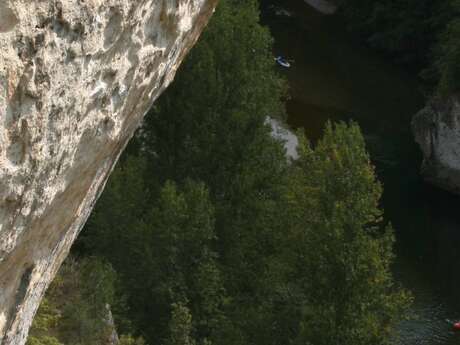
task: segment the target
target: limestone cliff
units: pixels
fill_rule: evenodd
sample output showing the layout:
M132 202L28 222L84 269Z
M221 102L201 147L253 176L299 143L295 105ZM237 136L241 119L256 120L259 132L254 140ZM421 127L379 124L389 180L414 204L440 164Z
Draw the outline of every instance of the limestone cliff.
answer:
M22 345L41 297L88 216L110 173L120 154L152 103L172 80L179 64L188 50L193 45L214 9L215 0L0 0L0 345Z
M460 97L456 96L452 96L447 100L439 101L441 100L433 101L416 115L412 122L412 127L415 138L423 153L424 159L422 167L422 174L427 181L437 186L460 195Z

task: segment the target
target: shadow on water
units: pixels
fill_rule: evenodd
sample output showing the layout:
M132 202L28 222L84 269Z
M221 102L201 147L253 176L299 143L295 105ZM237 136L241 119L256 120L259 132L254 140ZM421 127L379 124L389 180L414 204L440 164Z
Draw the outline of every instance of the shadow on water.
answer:
M275 39L275 55L281 55L292 62L291 69L281 69L289 81L291 98L287 103L288 121L292 127L305 129L308 137L314 141L320 138L326 120L355 120L361 125L378 175L384 186L383 204L387 219L392 222L396 232L398 260L395 264L395 276L400 283L413 291L415 298L413 309L416 318L400 324L401 344L460 344L460 334L454 334L446 320L460 319L460 276L457 269L460 265L460 255L457 250L460 246L460 198L424 184L418 173L421 157L410 131L411 117L424 105L424 97L419 91L418 80L399 67L393 65L349 36L345 29L345 25L339 16L325 16L316 12L301 0L265 0L262 6L263 21L268 25Z

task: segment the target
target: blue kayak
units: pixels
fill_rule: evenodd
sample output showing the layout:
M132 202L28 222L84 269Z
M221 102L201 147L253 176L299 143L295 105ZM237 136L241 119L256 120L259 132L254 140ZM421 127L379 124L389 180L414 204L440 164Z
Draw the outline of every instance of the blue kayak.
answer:
M287 60L280 56L279 56L274 60L281 66L287 68L291 67L291 65Z

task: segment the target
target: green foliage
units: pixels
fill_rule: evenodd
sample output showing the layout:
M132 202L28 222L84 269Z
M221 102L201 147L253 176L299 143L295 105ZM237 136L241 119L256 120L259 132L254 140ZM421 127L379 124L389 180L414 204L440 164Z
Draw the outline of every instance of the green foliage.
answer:
M27 345L62 345L55 337L45 336L35 337L37 336L31 336L28 338Z
M47 297L44 297L40 305L40 308L37 315L34 320L34 324L33 327L36 332L45 332L52 328L56 327L60 319L60 313L56 306L51 303Z
M94 250L97 246L97 252L104 256L108 256L113 253L123 252L126 246L132 239L129 230L141 217L145 211L145 204L148 204L149 198L149 193L145 177L147 169L145 160L139 157L128 157L122 165L121 165L112 173L108 187L99 201L89 220L88 229L89 227L90 237L87 241L83 238L84 246L90 251ZM135 267L136 262L127 258L118 257L114 256L111 260L112 266L118 266L126 263L132 267ZM130 261L125 262L126 259Z
M361 34L372 47L390 54L399 61L406 64L417 64L418 68L428 63L430 50L436 40L436 34L440 29L440 22L445 15L443 3L429 0L379 0L375 1L353 0L342 0L342 11L348 21L349 26L352 30Z
M119 248L120 252L111 252L109 247L102 243L99 254L110 260L119 274L122 287L126 291L129 304L128 316L137 323L140 330L150 339L166 339L171 305L175 301L191 300L190 306L195 316L197 337L209 336L217 326L225 292L222 285L219 269L215 260L217 256L211 247L215 239L214 228L214 209L209 200L208 192L203 184L189 181L179 190L175 183L168 181L160 191L154 206L138 219L131 218L132 222L128 228L125 222L113 224L111 228L97 228L96 237L101 231L104 238L109 230L115 237L111 240L123 239L121 243L116 243L114 247ZM115 196L116 200L127 192L131 185L122 183L125 171L135 172L129 168L122 167L115 175L108 187L109 193L102 198L103 205ZM108 217L112 210L105 210L107 214L99 213L96 217ZM135 205L142 208L143 202ZM138 283L142 276L142 284Z
M84 232L82 251L106 259L118 273L117 290L110 295L124 299L114 305L115 320L123 333L142 335L149 344L217 344L221 345L274 344L383 344L387 340L390 329L403 313L408 297L393 285L389 268L392 258L393 237L390 229L381 230L379 203L381 188L376 179L357 125L328 127L323 140L314 149L304 143L300 161L290 164L286 158L281 143L271 137L270 127L264 123L267 115L283 113L284 82L275 74L269 31L258 24L257 1L223 0L206 31L181 68L174 82L152 110L134 146L142 149L124 158L113 174ZM136 337L121 337L123 345L136 344Z
M221 2L209 26L183 64L175 81L156 104L148 116L145 128L147 144L152 153L150 159L153 167L163 183L169 179L181 181L187 178L205 181L213 194L222 196L230 188L222 184L222 181L230 181L231 177L241 173L241 169L254 154L250 149L256 145L269 144L268 130L262 124L268 114L283 114L283 108L280 99L284 91L284 83L274 72L274 63L271 52L272 40L268 30L258 23L258 3L254 0L244 1L226 0Z
M75 344L96 345L106 338L110 330L106 323L107 313L106 305L111 303L113 294L114 273L110 267L97 260L89 260L81 263L71 262L65 266L61 272L62 276L61 280L56 281L57 285L52 292L57 300L60 302L59 308L62 314L59 324L59 337L66 344Z
M122 335L119 339L119 345L145 345L145 342L142 337L140 337L136 338L131 335Z
M187 307L180 303L178 304L172 304L172 313L171 320L169 326L170 337L167 343L169 345L194 345L195 343L191 336L192 330L192 317Z
M341 0L341 11L347 20L348 25L354 33L359 33L372 47L390 55L393 59L418 72L422 71L422 76L428 84L433 84L441 93L446 94L458 91L458 68L460 64L459 49L459 28L460 6L458 0L435 1L429 0L379 0L375 1L357 0Z
M239 1L229 0L221 2L208 28L183 65L174 83L164 94L148 117L145 129L146 146L153 173L159 180L159 185L170 178L179 183L189 178L202 181L208 186L211 199L215 206L216 230L218 241L220 263L226 267L225 279L227 288L233 294L251 294L263 284L262 276L266 273L266 257L259 252L261 245L270 241L272 229L270 217L286 167L286 163L281 146L270 137L270 128L264 124L267 114L283 114L281 99L284 94L284 82L276 75L271 51L272 41L269 32L258 23L258 1ZM267 246L265 250L273 250Z
M140 229L146 236L144 242L146 246L145 251L151 255L151 260L146 261L144 266L145 274L150 279L146 282L151 287L148 296L141 297L144 287L132 298L134 305L152 305L152 310L165 310L167 314L158 313L157 317L162 317L158 322L156 327L152 329L151 334L161 335L167 327L165 323L169 318L170 305L175 301L183 301L190 300L190 308L194 315L199 335L208 336L214 329L213 319L218 317L224 291L220 277L220 273L215 261L216 254L212 249L212 244L215 238L214 229L214 212L213 207L209 200L208 193L203 184L199 184L188 181L180 193L172 182L167 182L160 193L158 205L150 211ZM153 325L144 325L144 331L151 329ZM209 275L201 277L204 269Z
M450 22L445 30L442 34L439 46L438 55L438 59L435 63L440 75L439 92L443 95L447 95L451 93L456 93L460 91L460 1L452 2L453 8L456 14L455 18Z
M95 259L87 259L81 262L68 259L51 285L38 311L31 329L27 345L58 345L62 344L69 345L98 345L106 339L111 330L107 323L107 317L108 311L106 307L113 299L114 273L110 266Z
M300 331L295 343L306 344L387 344L395 323L401 318L410 302L410 298L407 293L394 287L390 269L393 256L392 247L394 239L391 228L380 229L381 213L378 206L382 188L377 181L366 150L364 140L357 125L338 124L334 127L328 123L323 138L314 150L305 145L288 197L298 214L299 223L291 229L287 246L294 271L306 300L302 301Z
M268 290L264 276L268 274L266 262L276 246L273 237L272 214L287 165L281 145L270 137L270 128L264 124L267 114L283 114L281 99L284 93L284 82L276 75L271 50L272 40L268 31L258 23L258 2L227 0L221 2L208 28L181 68L174 83L165 93L151 112L136 145L143 148L144 158L130 158L115 172L90 221L84 236L86 249L108 259L119 273L128 294L129 315L150 342L166 339L171 304L188 299L197 340L212 339L216 331L234 334L236 326L223 317L223 305L237 315L247 313L231 303L250 298L260 289ZM190 186L190 179L203 182L209 191L209 196L204 195L204 185ZM264 296L260 294L249 307L255 311ZM136 284L141 276L145 284ZM235 298L226 297L230 290ZM233 338L226 335L226 339L230 344ZM226 275L220 272L225 267Z

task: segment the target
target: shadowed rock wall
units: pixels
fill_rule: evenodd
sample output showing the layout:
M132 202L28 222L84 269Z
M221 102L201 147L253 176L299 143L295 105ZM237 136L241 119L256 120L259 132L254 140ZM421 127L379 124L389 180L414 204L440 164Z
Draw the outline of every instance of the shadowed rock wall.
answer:
M412 127L415 139L419 145L423 153L424 159L421 171L424 178L429 182L439 187L454 193L460 194L460 96L452 96L446 100L435 100L430 103L415 116L412 122Z

